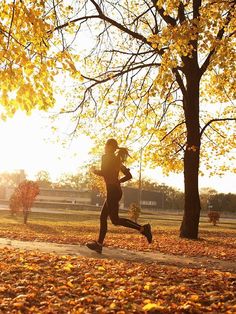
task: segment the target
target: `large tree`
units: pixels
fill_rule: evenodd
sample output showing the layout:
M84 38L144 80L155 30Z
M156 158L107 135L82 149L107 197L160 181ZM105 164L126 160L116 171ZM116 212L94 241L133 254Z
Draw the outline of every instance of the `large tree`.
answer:
M185 193L185 209L180 235L189 238L197 238L200 213L200 205L198 185L200 154L203 172L205 163L213 150L216 158L228 152L235 139L233 127L235 116L235 108L232 102L235 97L235 2L228 0L183 0L144 0L140 1L114 0L87 0L74 2L64 1L23 1L14 1L9 9L8 2L4 1L4 11L8 10L8 24L0 24L4 51L3 68L1 81L2 96L8 112L14 111L17 106L25 106L23 95L29 99L31 94L36 97L26 102L26 109L38 105L42 108L52 105L53 101L51 83L54 76L59 73L57 69L60 65L70 70L75 77L83 80L83 84L75 82L73 94L70 90L71 102L63 111L70 111L77 126L87 128L89 133L93 131L100 141L103 134L115 135L128 139L131 145L142 148L144 160L149 160L156 165L161 165L165 171L184 171ZM207 103L225 103L224 108L215 113L208 109ZM82 76L76 69L71 56L76 50L81 58L77 63L81 70ZM2 83L13 71L13 80L6 80L7 85ZM15 92L18 98L14 98L14 93L8 94L9 87ZM225 170L225 165L219 163L219 170ZM206 167L216 166L211 161ZM23 90L15 88L24 85ZM8 106L11 99L13 106ZM104 127L98 128L99 123ZM95 133L99 130L99 136Z
M161 1L126 1L86 0L83 4L77 18L71 21L79 24L87 35L89 27L93 35L97 37L94 47L84 58L84 62L82 67L84 82L82 86L75 86L76 103L72 100L71 112L78 125L88 129L88 119L91 117L88 133L99 130L99 142L103 134L127 137L142 149L145 145L144 160L151 160L156 165L161 165L166 172L184 170L185 203L184 214L180 232L181 237L198 238L198 228L201 208L198 188L200 157L202 162L201 171L210 170L214 174L217 167L213 160L212 151L218 160L218 171L228 168L218 158L222 155L228 155L229 160L233 157L230 151L235 143L233 128L235 124L235 107L232 101L235 97L235 1L198 0L186 1L173 0ZM224 109L212 111L209 105L216 105L224 102ZM102 128L93 127L94 122L100 123ZM58 27L63 30L65 24Z

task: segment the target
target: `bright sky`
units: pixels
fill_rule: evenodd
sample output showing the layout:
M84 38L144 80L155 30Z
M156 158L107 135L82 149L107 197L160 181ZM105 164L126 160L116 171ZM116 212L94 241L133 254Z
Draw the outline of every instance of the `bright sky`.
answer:
M17 112L15 116L11 119L8 119L7 122L0 121L0 142L2 147L0 157L0 172L5 171L12 171L20 169L24 169L29 177L33 177L39 170L47 170L53 179L63 173L71 172L75 172L87 158L90 145L88 141L85 137L81 137L77 142L69 142L64 149L61 144L56 143L56 136L52 131L49 124L50 120L46 118L46 113L34 112L30 117L21 112Z
M75 173L79 168L84 166L88 158L88 154L91 144L85 136L80 137L69 143L63 148L61 144L55 142L56 136L51 130L50 125L50 121L47 117L47 113L35 112L30 116L26 116L23 112L17 112L14 117L6 122L0 120L0 143L1 147L0 162L0 172L7 171L12 171L24 169L29 178L33 178L36 173L41 170L45 170L49 172L52 179L58 177L63 173ZM229 193L236 193L236 174L228 175L221 178L216 176L209 178L206 176L199 178L200 182L200 187L211 187L220 192ZM153 170L149 170L143 169L143 176L148 176L159 183L164 183L170 186L176 187L183 190L183 175L179 175L173 174L168 177L164 177L159 169ZM138 173L134 171L134 177L138 180Z

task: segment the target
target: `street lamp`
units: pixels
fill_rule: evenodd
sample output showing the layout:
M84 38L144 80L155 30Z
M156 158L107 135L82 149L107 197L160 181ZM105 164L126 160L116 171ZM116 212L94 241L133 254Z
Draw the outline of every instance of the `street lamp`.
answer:
M139 166L139 191L138 204L141 209L142 192L142 158L143 148L141 148L140 151Z

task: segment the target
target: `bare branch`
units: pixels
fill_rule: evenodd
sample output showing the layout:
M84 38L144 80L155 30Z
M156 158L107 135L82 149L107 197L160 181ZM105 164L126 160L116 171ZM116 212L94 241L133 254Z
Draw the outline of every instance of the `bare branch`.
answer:
M149 9L153 17L155 22L155 26L153 30L151 31L155 34L157 34L159 32L159 28L157 19L156 15L153 11L152 9L156 7L152 6L151 7L147 1L146 0L145 2Z
M183 121L179 123L166 134L160 141L162 141L167 137L176 129L180 126L186 123L184 122L186 121Z
M98 84L104 83L108 81L123 75L123 74L136 70L152 66L160 66L160 63L152 63L150 64L143 64L136 66L133 67L126 70L120 71L118 73L111 75L110 76L103 79L99 80L95 78L91 78L84 75L82 75L82 77L88 80L93 81L95 82L94 86ZM99 76L101 76L100 74ZM113 72L114 74L114 71Z
M9 29L8 33L9 33L7 44L7 50L9 47L11 35L11 32L14 19L15 13L15 0L13 0L13 7L11 20Z
M94 0L89 0L92 2L96 9L98 13L99 17L100 18L108 22L117 28L130 35L134 38L135 38L142 41L143 42L148 44L148 42L146 38L142 35L138 33L134 32L131 30L127 28L121 24L112 19L105 15L99 6Z
M58 28L59 24L59 19L57 14L55 0L53 0L53 11L54 13L57 26ZM63 49L64 51L65 49L65 40L63 34L62 29L58 29L58 31L61 36L62 43Z
M236 117L234 118L220 118L212 119L206 123L204 127L202 129L200 133L200 139L206 129L210 124L214 122L227 121L236 121Z
M208 126L221 137L224 138L226 138L226 136L225 136L217 130L211 125ZM205 135L206 135L206 134L205 133Z
M96 19L101 17L98 15L89 15L91 16L86 16L77 18L69 21L63 24L59 25L52 30L55 31L65 28L71 24L73 24L77 22L91 19ZM48 31L51 32L53 31Z

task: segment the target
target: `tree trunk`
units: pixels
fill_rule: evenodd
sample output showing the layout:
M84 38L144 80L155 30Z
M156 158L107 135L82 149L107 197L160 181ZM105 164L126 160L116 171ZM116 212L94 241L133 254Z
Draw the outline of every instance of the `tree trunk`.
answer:
M28 211L29 210L25 209L23 211L24 220L24 224L27 224L28 216Z
M180 230L180 236L185 238L194 239L198 239L198 230L200 215L200 208L201 210L198 183L199 162L200 152L200 136L199 113L199 77L196 69L196 73L193 71L187 75L186 94L184 97L184 109L186 122L187 136L187 143L184 155L184 176L185 196L184 215Z

